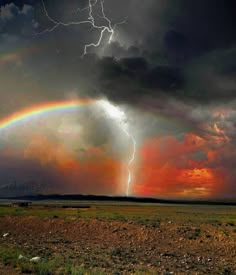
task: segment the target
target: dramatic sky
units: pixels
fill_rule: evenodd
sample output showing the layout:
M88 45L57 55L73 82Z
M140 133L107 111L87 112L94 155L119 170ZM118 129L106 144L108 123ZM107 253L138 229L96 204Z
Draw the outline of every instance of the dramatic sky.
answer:
M35 116L14 124L7 128L0 128L0 195L19 195L33 193L69 193L125 195L128 176L127 165L132 156L132 139L122 131L120 122L109 116L96 102L102 99L108 101L119 109L126 116L122 124L136 140L136 157L129 167L131 172L130 195L175 198L236 198L236 188L236 5L235 0L144 0L104 0L104 15L101 8L102 0L91 0L92 13L88 8L89 0L47 0L43 1L27 0L12 1L0 0L0 123L17 111L34 106L40 106L46 103L92 98L92 103L73 109L66 109ZM85 47L92 43L100 45L97 47ZM113 36L108 32L114 29ZM104 30L101 41L100 34ZM93 21L97 28L92 27Z

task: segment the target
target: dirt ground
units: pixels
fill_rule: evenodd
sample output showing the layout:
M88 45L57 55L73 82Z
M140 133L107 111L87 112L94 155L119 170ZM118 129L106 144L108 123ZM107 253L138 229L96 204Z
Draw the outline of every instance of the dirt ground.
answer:
M210 224L206 223L196 224L189 222L162 221L158 222L144 223L130 220L124 221L89 219L66 220L59 218L42 218L30 216L2 216L0 220L0 245L10 247L17 247L33 257L38 256L49 259L59 256L65 257L86 268L90 268L92 274L95 267L103 270L105 274L131 274L136 273L145 274L236 274L236 232L233 226L215 223ZM16 274L13 268L0 266L1 274ZM2 237L7 231L10 236Z
M10 266L6 266L1 263L0 264L0 275L7 275L5 274L10 275L15 275L19 274L14 268Z

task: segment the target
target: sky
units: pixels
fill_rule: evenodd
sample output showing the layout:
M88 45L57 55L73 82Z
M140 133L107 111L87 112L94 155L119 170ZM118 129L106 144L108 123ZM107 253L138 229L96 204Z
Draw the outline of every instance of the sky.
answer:
M28 0L11 1L1 0L0 7L0 196L11 196L40 193L126 195L165 198L204 199L236 199L236 194L236 34L236 4L234 0L200 0L196 1L182 0L177 1L171 0L103 0L46 0L42 1ZM46 104L75 101L89 100L89 104L80 104L75 108L67 108L31 116L5 127L1 127L4 121L28 108L38 108ZM109 103L122 117L115 117L101 105L102 100Z

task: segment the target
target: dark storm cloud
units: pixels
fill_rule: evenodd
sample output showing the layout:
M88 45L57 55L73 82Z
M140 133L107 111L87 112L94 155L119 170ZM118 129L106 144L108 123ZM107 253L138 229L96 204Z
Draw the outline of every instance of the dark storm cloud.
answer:
M91 56L80 59L84 44L93 39L97 39L97 34L89 31L85 27L58 28L52 33L36 36L34 32L42 30L52 25L45 16L40 2L28 1L11 4L11 10L15 9L14 17L1 28L2 40L10 34L18 38L19 42L26 40L34 45L48 44L46 49L40 54L26 58L25 63L37 81L58 88L58 94L63 94L65 90L72 90L76 88L83 91L83 93L94 96L106 95L111 99L130 104L140 101L145 97L150 96L155 98L170 97L204 103L233 99L235 91L235 66L233 62L235 53L236 32L234 10L235 5L233 1L198 1L193 3L183 0L174 3L170 0L162 3L150 0L144 3L140 1L121 1L118 6L117 1L107 1L106 6L107 15L116 22L127 16L127 23L120 26L117 31L117 39L104 51L104 55L108 54L112 58ZM64 21L71 19L76 20L74 13L76 6L84 6L85 2L74 1L67 3L60 1L56 4L52 1L46 1L45 3L52 17ZM215 66L218 60L223 69L216 71ZM47 87L46 92L51 98L58 96L50 92ZM228 53L226 58L219 57L223 51ZM27 12L22 13L26 3L28 8ZM212 52L216 52L215 58L211 58Z
M39 51L22 57L20 68L8 67L3 69L12 77L16 76L18 82L20 77L24 78L17 88L17 95L23 94L27 100L26 91L31 87L39 86L38 91L32 91L33 95L29 99L35 102L44 100L55 100L62 99L71 95L98 97L105 96L116 102L130 105L184 120L195 127L201 124L207 118L196 113L199 104L219 104L230 102L235 98L236 85L235 80L235 27L233 13L233 0L226 3L220 0L214 1L200 1L193 3L184 0L173 3L173 1L159 2L149 0L144 3L140 1L121 1L118 6L116 1L106 1L106 14L117 22L127 15L127 23L117 28L117 39L109 46L105 45L104 54L97 57L96 48L93 54L89 54L81 59L84 43L83 39L87 36L92 40L95 35L79 27L64 28L60 27L53 32L35 36L35 32L42 30L51 25L44 13L40 2L28 6L12 4L1 6L10 11L15 10L14 16L8 21L4 21L1 33L1 48L5 49L15 45L9 38L8 26L12 37L18 40L16 45L27 45L27 47L39 47ZM83 6L84 2L71 1L69 5L62 1L56 3L47 0L45 3L50 12L51 16L68 21L70 14L74 20L73 14L76 4ZM11 86L13 82L9 79L7 96L11 98L16 95L15 90ZM66 16L62 12L62 6Z
M236 38L236 34L235 25L236 21L235 16L235 0L225 1L220 0L212 1L205 1L203 0L191 2L186 0L181 0L174 4L175 8L169 8L167 12L169 16L167 20L168 22L168 30L165 36L165 44L169 53L175 55L176 59L178 54L190 58L194 56L203 54L214 49L227 47L234 43Z
M55 190L61 190L63 193L63 183L58 176L58 173L51 167L42 167L39 162L34 161L24 160L21 158L9 157L6 155L1 153L0 158L0 163L1 167L0 172L0 196L12 196L32 194L32 193L37 194L42 192L47 193L52 193L57 191Z
M236 46L232 46L231 48L219 49L212 51L201 57L197 60L191 63L187 69L190 71L186 71L187 81L186 89L201 102L202 101L227 101L231 100L235 98L236 86L235 75L236 77L236 68L235 64L236 56Z
M139 73L133 72L138 77L134 78L130 73L130 69L122 71L121 81L127 84L127 90L121 83L117 83L118 78L112 78L109 73L113 72L115 66L119 69L118 76L123 65L122 59L110 66L111 72L107 69L107 63L103 77L110 90L114 81L113 87L120 87L120 94L124 94L127 92L127 99L130 92L132 100L140 95L145 96L150 94L154 97L158 98L164 95L181 99L194 101L202 103L229 101L235 97L236 88L235 81L236 22L235 9L235 1L225 1L220 0L214 1L197 1L191 2L186 0L182 0L177 2L167 1L163 4L152 2L153 10L146 8L149 12L149 16L145 17L146 21L145 30L143 28L134 30L135 33L141 31L142 42L138 44L139 48L136 53L142 55L151 65L154 69L142 73L146 76L147 82L143 83ZM117 46L116 48L119 56L121 51ZM143 67L144 71L147 67L147 62ZM124 31L130 32L128 26ZM134 88L134 95L132 96L132 88ZM137 89L136 85L140 87L144 89ZM161 66L164 62L167 66ZM117 97L119 93L115 92Z
M40 35L34 35L52 24L44 15L41 3L34 4L27 2L20 5L13 3L3 6L9 13L15 15L8 20L0 19L2 23L1 36L1 48L5 50L16 45L26 45L30 48L38 47L39 51L22 57L19 69L13 62L4 66L2 76L5 82L4 72L10 75L5 90L9 92L2 97L10 103L1 109L1 113L9 113L9 106L20 108L39 101L58 100L75 96L88 96L94 98L105 96L117 103L126 104L161 115L184 122L182 132L191 130L202 136L210 135L204 124L206 120L213 124L216 120L207 109L208 104L214 105L231 104L231 109L235 104L236 80L234 33L233 2L229 1L226 5L221 1L200 1L191 4L184 0L173 3L173 1L159 2L149 0L144 3L140 1L121 1L118 6L116 1L106 1L106 14L117 22L127 16L127 23L117 28L117 39L109 46L104 48L104 54L98 56L95 51L81 59L81 55L84 45L84 38L93 39L94 34L80 27L65 28L60 27L53 32ZM73 1L69 3L61 1L57 2L45 1L51 16L67 21L74 16L73 12L76 6L84 6L84 2ZM227 129L227 136L235 137L235 128L227 121L222 125L223 129ZM96 137L103 139L105 128L102 127ZM19 85L12 87L14 78ZM11 100L21 96L24 100ZM182 130L172 130L179 135ZM146 131L155 135L156 130ZM205 108L198 107L203 103ZM13 36L16 42L11 42ZM221 27L214 30L214 26ZM93 131L89 134L93 137Z
M111 99L126 102L130 104L134 104L144 97L147 96L161 96L167 94L171 94L175 95L177 91L183 88L184 84L184 80L180 70L177 68L170 66L152 66L143 58L128 58L120 59L119 61L113 58L105 58L98 63L99 72L99 82L101 86L101 91Z

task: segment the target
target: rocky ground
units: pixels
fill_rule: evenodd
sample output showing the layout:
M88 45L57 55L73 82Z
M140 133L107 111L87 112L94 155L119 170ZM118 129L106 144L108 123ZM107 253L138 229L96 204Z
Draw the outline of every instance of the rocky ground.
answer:
M39 256L45 259L51 259L57 257L64 257L83 267L89 268L92 274L97 267L106 274L131 274L140 272L142 274L236 274L236 234L234 225L214 223L210 224L206 223L196 225L190 222L178 223L171 221L155 221L144 223L133 221L115 221L91 219L90 220L82 219L68 221L60 218L43 218L27 216L23 217L5 216L0 218L0 245L19 249L31 256ZM0 266L1 274L18 274L13 268ZM8 236L2 237L7 232Z

